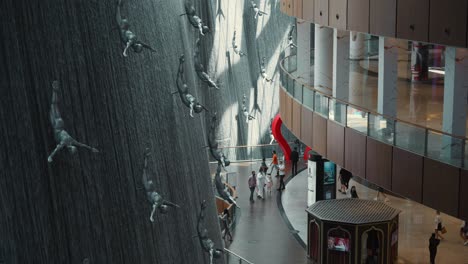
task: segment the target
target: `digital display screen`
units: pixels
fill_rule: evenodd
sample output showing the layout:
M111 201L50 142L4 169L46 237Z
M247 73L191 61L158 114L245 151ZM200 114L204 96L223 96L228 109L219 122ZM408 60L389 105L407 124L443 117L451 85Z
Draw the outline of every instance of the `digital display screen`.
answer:
M335 164L332 162L326 161L328 162L324 162L324 182L322 182L326 185L335 183L336 175L336 164Z
M349 239L345 238L333 237L328 237L328 249L331 250L347 252L349 251Z

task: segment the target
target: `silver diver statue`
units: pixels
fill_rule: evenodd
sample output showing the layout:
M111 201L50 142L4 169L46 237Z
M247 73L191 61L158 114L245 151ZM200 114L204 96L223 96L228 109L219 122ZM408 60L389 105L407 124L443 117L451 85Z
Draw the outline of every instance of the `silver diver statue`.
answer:
M141 53L144 48L151 50L152 52L156 52L152 47L138 40L136 36L133 32L129 30L130 25L127 19L126 19L121 16L121 12L122 0L117 0L116 16L116 20L120 33L120 37L122 41L126 46L123 52L123 56L127 57L128 53L127 52L130 47L133 51L137 53Z
M254 1L251 1L251 7L253 10L255 14L254 17L254 19L257 19L258 16L267 15L269 15L265 12L260 10Z
M243 51L242 52L239 48L236 43L236 32L235 30L233 35L232 42L232 47L235 53L237 54L241 57L242 57L246 55Z
M199 113L203 111L204 110L209 111L204 106L199 103L195 97L188 92L188 86L187 86L184 74L184 68L183 68L185 60L184 58L184 54L182 54L179 58L179 67L176 79L176 84L178 91L172 93L172 94L179 93L181 100L183 104L190 108L190 116L193 117L193 113Z
M247 107L247 97L244 93L243 97L242 106L243 115L244 115L246 119L246 123L247 123L252 120L256 118L250 114Z
M154 223L154 214L157 208L161 214L167 214L169 206L175 208L180 208L180 206L176 204L163 199L161 195L155 191L152 180L149 180L147 169L148 162L148 158L151 154L150 149L146 149L146 153L144 155L144 164L142 180L145 189L147 194L147 199L152 205L152 211L150 217L150 221Z
M99 152L96 148L91 147L85 144L79 142L70 136L64 127L64 122L61 116L58 105L59 100L58 99L59 83L56 79L52 84L52 98L51 107L49 115L50 121L54 131L54 137L57 143L56 147L53 151L48 157L48 162L52 162L55 155L59 151L66 147L72 154L76 153L77 147L81 147L86 148L96 153Z
M226 185L222 182L221 175L221 167L223 167L219 164L218 164L215 176L214 178L215 186L220 197L231 204L233 204L237 207L239 208L239 207L235 201L235 198L233 197L232 196L226 187Z
M193 5L189 2L185 2L185 11L186 13L180 15L180 16L187 15L189 22L194 28L198 29L201 35L205 35L206 33L210 32L210 29L206 26L203 23L201 19L201 18L196 15L196 11Z
M225 157L224 153L220 150L218 148L218 144L215 139L215 132L217 119L216 114L215 112L212 117L212 119L208 135L208 146L211 154L213 158L217 161L218 161L218 164L222 166L225 171L227 170L224 168L230 165L230 160Z
M295 25L292 25L292 26L288 35L288 47L291 49L297 48L297 46L298 45L294 44L293 39L293 35L295 27Z
M213 259L216 259L220 258L223 253L222 249L215 248L215 244L214 243L208 236L208 232L203 223L204 222L205 214L204 212L207 206L206 204L206 200L204 200L201 204L201 210L198 218L197 229L198 236L202 249L210 255L210 264L213 264Z
M267 74L266 71L266 67L265 62L266 58L264 57L263 56L260 68L260 73L264 82L266 81L267 82L272 82L272 79L269 79Z
M217 85L205 71L203 64L201 63L199 55L200 51L200 38L198 38L196 42L196 45L194 53L194 65L197 75L203 82L207 83L209 87L219 89Z

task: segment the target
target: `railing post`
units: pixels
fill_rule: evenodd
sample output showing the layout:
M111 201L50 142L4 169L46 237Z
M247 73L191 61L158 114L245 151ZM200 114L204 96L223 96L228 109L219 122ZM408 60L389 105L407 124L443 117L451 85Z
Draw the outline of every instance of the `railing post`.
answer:
M347 120L348 107L348 104L346 104L345 107L345 127L349 127L347 125L348 118Z
M239 258L239 264L242 264L242 259Z
M465 152L465 141L463 138L461 146L462 147L461 152L461 167L464 168L464 164Z
M428 128L426 128L425 131L425 136L424 151L424 156L427 157L428 155Z
M396 137L397 139L396 134L396 128L397 120L394 120L393 125L393 145L396 146Z
M367 136L370 136L370 114L372 113L368 112L367 113Z

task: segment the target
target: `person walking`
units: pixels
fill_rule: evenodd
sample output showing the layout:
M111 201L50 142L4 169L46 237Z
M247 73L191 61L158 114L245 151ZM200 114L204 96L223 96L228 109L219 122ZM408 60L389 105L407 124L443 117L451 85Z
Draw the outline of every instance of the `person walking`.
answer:
M258 175L257 178L257 197L264 199L264 195L265 179L266 174L262 171L262 169L261 167Z
M224 231L224 232L223 238L224 240L227 235L230 242L233 241L231 232L230 231L229 226L230 220L231 222L229 211L226 207L219 217L221 219Z
M269 174L271 175L273 171L274 167L276 170L277 176L277 178L279 174L278 165L278 159L277 154L275 150L273 150L272 153L273 154L272 158L272 162L270 163L271 169L271 170Z
M294 150L291 152L290 157L292 164L292 176L293 178L296 174L297 176L297 166L299 159L299 154L297 150L297 147L294 147Z
M352 173L343 168L342 167L339 173L339 178L341 183L341 187L338 191L341 193L346 194L349 187L349 182L352 177Z
M434 218L435 228L435 232L436 238L439 238L443 240L444 238L441 233L446 233L442 230L445 230L445 228L443 224L442 219L440 215L440 211L438 209L436 212L435 220Z
M460 227L460 236L463 240L464 245L467 246L468 246L468 223L466 221L462 221L462 223Z
M253 203L254 201L253 196L255 189L257 180L256 177L255 171L252 171L252 173L249 178L248 181L248 185L250 189L250 202Z
M430 258L430 262L431 264L435 264L435 259L437 252L437 248L441 240L436 238L436 233L432 233L432 234L429 240L429 246Z
M279 191L284 190L285 188L284 180L285 176L285 166L283 161L281 159L279 162L279 170L280 184L278 190Z

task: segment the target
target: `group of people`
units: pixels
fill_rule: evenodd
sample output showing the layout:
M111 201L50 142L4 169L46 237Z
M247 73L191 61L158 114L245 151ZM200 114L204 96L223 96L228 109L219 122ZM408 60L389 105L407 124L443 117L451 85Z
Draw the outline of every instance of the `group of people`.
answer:
M254 193L257 192L257 197L261 199L265 199L266 194L271 195L272 185L273 187L273 182L271 177L271 173L269 174L267 173L268 167L266 164L265 159L263 159L259 169L258 175L257 176L256 171L252 171L248 179L248 184L250 191L250 202L253 203L254 201Z

